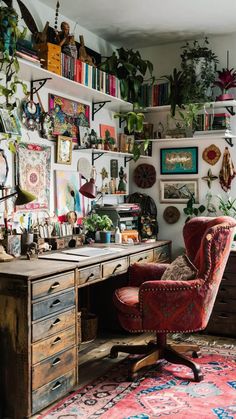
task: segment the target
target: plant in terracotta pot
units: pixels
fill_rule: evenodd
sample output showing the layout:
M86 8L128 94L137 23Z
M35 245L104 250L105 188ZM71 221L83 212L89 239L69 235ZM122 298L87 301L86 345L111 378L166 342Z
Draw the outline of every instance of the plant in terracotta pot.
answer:
M233 69L235 68L227 69L229 68L224 68L221 70L217 71L218 75L218 79L214 81L213 85L219 87L221 91L221 95L220 95L215 99L219 101L228 100L234 99L234 95L228 93L229 89L234 88L236 87L236 70Z

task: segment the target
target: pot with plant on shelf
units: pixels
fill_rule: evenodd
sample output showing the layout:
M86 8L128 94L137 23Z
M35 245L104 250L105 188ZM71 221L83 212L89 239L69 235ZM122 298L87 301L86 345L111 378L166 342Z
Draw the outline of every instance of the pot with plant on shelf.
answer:
M214 81L213 85L219 87L222 93L218 96L216 98L217 101L223 101L230 100L234 99L234 95L230 93L229 92L230 89L236 87L236 71L234 68L228 69L230 68L224 68L221 70L217 71L218 75L218 79Z

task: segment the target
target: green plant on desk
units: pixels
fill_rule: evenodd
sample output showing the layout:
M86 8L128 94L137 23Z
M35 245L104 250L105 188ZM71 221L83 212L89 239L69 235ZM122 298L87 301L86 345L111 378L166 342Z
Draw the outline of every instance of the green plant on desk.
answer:
M86 237L87 235L87 239L90 239L95 240L96 236L96 232L100 231L101 232L105 232L110 231L113 225L113 223L111 219L105 214L101 216L95 213L88 216L83 219L83 225L87 232Z

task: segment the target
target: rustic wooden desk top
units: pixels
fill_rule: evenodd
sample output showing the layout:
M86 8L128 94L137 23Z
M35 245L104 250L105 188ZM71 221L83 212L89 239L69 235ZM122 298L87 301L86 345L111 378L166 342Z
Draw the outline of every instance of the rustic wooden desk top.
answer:
M88 257L86 259L79 262L64 261L41 259L43 258L30 260L24 259L19 259L6 262L0 263L0 277L15 277L25 279L32 280L49 275L60 273L66 271L72 270L76 268L80 268L91 265L101 263L106 261L113 260L151 249L171 243L170 241L160 241L162 240L151 243L142 243L135 245L126 246L122 245L117 245L117 247L122 248L122 251L117 252L100 256ZM90 247L107 247L103 244L94 244ZM112 244L108 246L115 248L116 244Z

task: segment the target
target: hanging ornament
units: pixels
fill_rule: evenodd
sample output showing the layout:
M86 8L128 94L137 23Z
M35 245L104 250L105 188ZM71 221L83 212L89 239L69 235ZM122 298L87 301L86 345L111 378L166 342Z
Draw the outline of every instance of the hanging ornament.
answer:
M222 189L226 192L231 189L231 183L236 174L230 153L227 146L225 149L223 157L222 165L219 176L220 182Z
M210 187L211 189L212 182L217 179L218 179L218 176L213 175L211 169L209 169L207 174L208 175L201 178L206 181L209 189Z
M214 165L217 163L221 155L221 152L219 148L213 144L211 145L205 149L204 150L202 155L203 159L204 160L209 164Z

